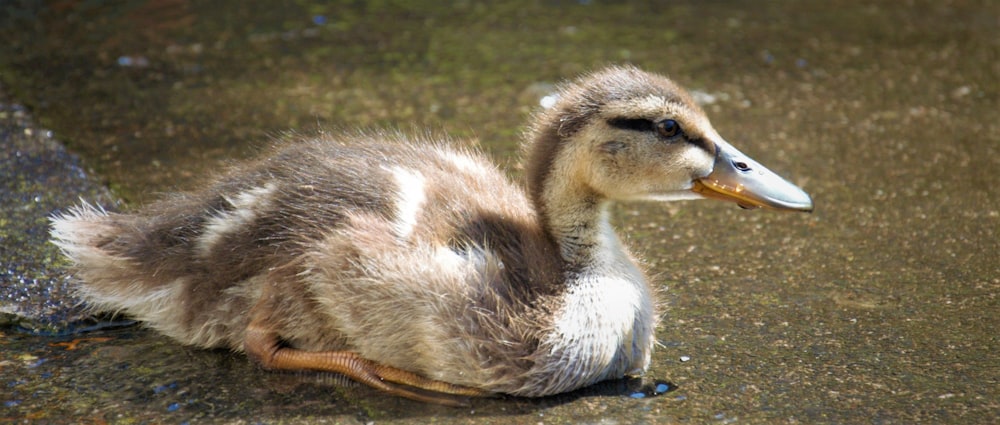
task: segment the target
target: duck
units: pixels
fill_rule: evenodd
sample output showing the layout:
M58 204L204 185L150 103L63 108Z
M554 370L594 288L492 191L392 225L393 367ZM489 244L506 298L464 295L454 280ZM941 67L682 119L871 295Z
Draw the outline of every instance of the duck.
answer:
M51 238L70 261L75 290L94 311L124 313L184 345L236 350L267 370L333 372L396 396L445 405L466 405L470 398L499 396L540 397L567 392L607 380L642 375L650 364L660 312L646 273L610 224L610 206L617 202L713 198L748 208L811 212L810 195L737 150L718 134L693 98L670 78L628 65L612 65L558 85L556 104L533 114L522 144L523 187L479 151L444 137L414 136L387 130L297 137L252 160L238 164L197 190L174 193L129 213L110 212L84 202L51 217Z

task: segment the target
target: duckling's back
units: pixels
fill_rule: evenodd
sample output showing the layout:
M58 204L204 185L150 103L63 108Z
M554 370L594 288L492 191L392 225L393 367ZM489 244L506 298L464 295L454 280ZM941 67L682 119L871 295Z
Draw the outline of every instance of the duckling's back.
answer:
M542 230L523 192L480 155L438 143L407 143L394 136L365 135L344 140L325 138L297 141L256 162L237 168L202 191L176 194L129 214L109 213L85 204L53 219L53 239L74 263L81 296L98 310L126 313L185 344L241 350L251 309L268 308L282 325L282 338L299 347L313 350L352 349L388 365L415 360L390 354L425 345L442 335L471 347L454 347L457 352L487 351L496 344L476 347L476 340L507 340L523 346L479 353L476 358L450 359L446 353L427 353L434 363L417 367L442 370L447 362L493 362L497 369L528 361L541 336L533 334L546 326L537 315L560 275L560 261L555 247ZM278 285L279 300L261 303L263 285ZM504 374L489 364L453 365L486 372ZM420 327L412 324L415 315L430 315ZM377 278L379 286L362 285ZM395 339L399 347L384 346ZM438 311L416 311L424 307Z

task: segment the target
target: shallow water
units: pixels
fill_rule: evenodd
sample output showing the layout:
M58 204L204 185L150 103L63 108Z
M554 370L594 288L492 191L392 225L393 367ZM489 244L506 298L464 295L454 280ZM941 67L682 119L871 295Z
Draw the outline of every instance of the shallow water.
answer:
M375 126L430 129L477 141L513 172L521 125L554 83L607 63L628 62L669 75L700 94L716 127L732 144L811 193L817 206L812 215L747 211L713 201L619 205L615 222L661 287L665 312L648 381L664 380L678 388L658 397L634 399L628 386L541 400L475 400L469 409L450 409L386 397L365 388L313 376L265 373L233 353L185 348L140 327L61 337L26 335L5 327L0 336L0 419L83 422L498 423L777 423L988 423L999 415L1000 346L997 337L1000 278L1000 117L998 99L1000 6L991 1L833 2L552 2L487 6L463 1L452 7L375 2L335 5L298 2L227 1L201 5L182 0L124 1L8 2L0 14L0 84L131 205L139 205L168 190L196 186L200 177L292 130L306 133ZM3 205L6 218L17 206Z

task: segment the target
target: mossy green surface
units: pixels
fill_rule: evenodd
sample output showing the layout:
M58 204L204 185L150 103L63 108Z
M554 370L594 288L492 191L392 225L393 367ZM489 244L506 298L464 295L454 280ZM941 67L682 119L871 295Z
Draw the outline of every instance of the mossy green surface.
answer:
M66 151L60 143L53 139L50 131L37 126L23 106L9 101L0 86L0 188L0 323L42 333L57 333L71 331L73 324L90 318L72 294L68 275L65 270L68 263L55 246L49 242L49 216L85 199L101 205L114 205L112 197L99 181L89 176L78 157Z

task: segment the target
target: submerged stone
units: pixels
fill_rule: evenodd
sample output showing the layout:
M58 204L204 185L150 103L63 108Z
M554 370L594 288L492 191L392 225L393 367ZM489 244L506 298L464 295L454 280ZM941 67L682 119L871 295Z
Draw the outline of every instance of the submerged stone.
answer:
M108 190L84 170L79 157L67 151L65 147L53 138L51 132L37 127L24 107L8 101L0 86L0 325L13 325L32 332L51 333L73 332L77 323L96 325L70 290L70 277L66 271L67 263L56 246L49 242L49 216L85 199L98 205L111 206L118 204Z

